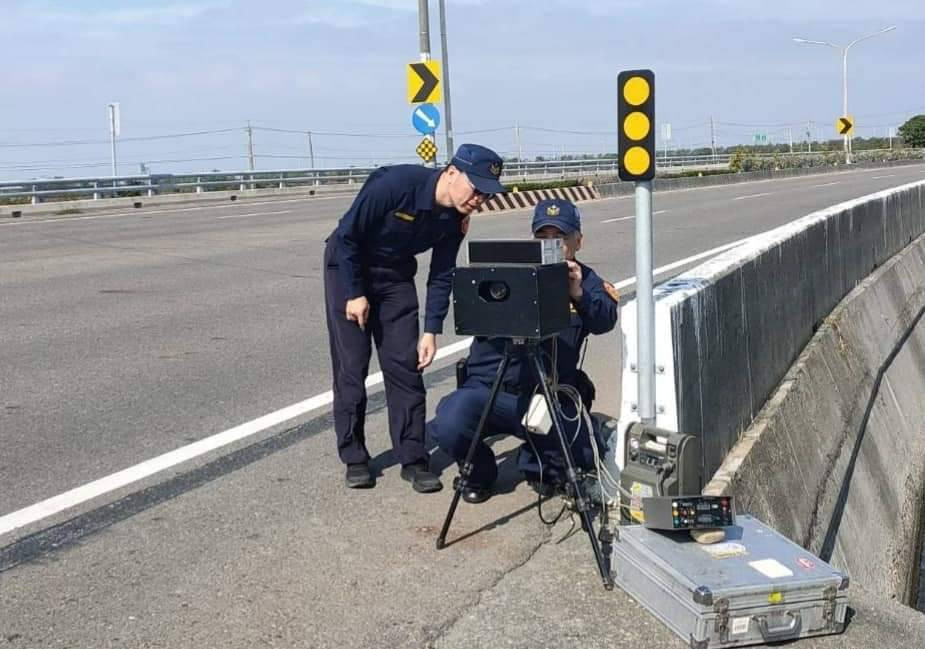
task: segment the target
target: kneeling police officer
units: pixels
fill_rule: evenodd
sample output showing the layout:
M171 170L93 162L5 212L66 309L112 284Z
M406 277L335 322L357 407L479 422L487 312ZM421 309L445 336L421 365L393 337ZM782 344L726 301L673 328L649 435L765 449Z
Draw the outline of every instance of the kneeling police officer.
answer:
M618 295L614 287L600 278L591 268L574 258L582 243L580 215L578 208L566 199L541 200L535 207L532 228L535 238L562 238L569 271L569 288L571 304L571 325L557 335L557 368L559 383L572 386L581 394L583 406L589 410L593 397L593 384L579 368L581 346L589 334L602 334L614 329L618 315ZM535 489L548 494L550 487L565 482L565 463L556 434L534 435L527 433L521 422L538 385L533 369L522 355L512 359L507 368L492 410L486 422L486 430L493 434L511 434L532 442L521 446L518 455L518 467ZM503 357L506 341L502 339L477 337L472 344L467 364L467 377L462 386L442 399L437 407L435 418L428 423L428 432L441 448L460 464L464 461ZM481 440L477 445L468 487L461 495L469 503L480 503L490 498L497 473L496 457L488 445ZM589 430L580 416L580 423L566 424L566 431L575 461L582 468L593 468L594 460ZM575 406L567 399L561 399L562 409L566 418L573 419L577 413ZM551 341L544 341L542 347L550 358ZM573 427L578 425L582 426L576 435ZM598 439L599 448L604 449L603 441Z
M333 410L339 457L346 466L346 485L351 488L374 487L365 440L366 380L371 353L371 340L375 340L384 379L392 450L402 466L401 475L418 492L437 492L443 487L436 475L429 471L424 441L425 391L421 372L432 362L436 353L436 335L441 333L448 307L457 252L468 227L469 215L493 194L505 190L498 180L502 171L502 159L492 151L479 145L463 144L445 169L434 170L417 165L398 165L381 168L372 173L326 243L325 256L325 301L333 374ZM427 288L423 335L419 336L419 307L414 278L417 268L415 255L432 249Z

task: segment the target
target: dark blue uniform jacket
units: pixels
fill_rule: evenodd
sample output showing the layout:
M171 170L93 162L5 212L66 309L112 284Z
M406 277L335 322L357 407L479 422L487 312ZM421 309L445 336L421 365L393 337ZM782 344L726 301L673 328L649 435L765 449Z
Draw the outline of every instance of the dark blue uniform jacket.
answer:
M436 184L441 171L414 165L396 165L378 169L370 175L348 211L341 219L334 233L338 252L336 261L349 299L365 295L363 278L366 269L371 267L410 268L412 276L415 268L414 255L433 249L428 279L424 323L424 332L442 333L442 325L447 313L457 253L464 235L461 228L461 216L455 209L443 207L435 202Z

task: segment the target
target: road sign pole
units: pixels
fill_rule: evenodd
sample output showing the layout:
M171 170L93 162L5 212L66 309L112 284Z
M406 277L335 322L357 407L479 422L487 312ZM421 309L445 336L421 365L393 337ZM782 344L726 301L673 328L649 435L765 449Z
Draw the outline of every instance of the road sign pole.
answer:
M431 58L429 26L429 11L428 4L429 0L418 0L420 37L420 58L421 62L428 62ZM424 137L426 137L436 144L435 133ZM431 167L437 167L437 161L436 156L430 162Z
M638 329L637 335L638 351L638 404L640 420L645 424L654 425L656 420L655 405L655 340L654 327L655 323L654 302L652 203L652 181L637 181L635 185L636 223L636 290L638 313L637 317Z
M446 30L446 17L445 0L439 0L439 13L441 36L441 49L443 82L445 122L446 152L446 159L448 163L455 150L453 139L450 92L450 80L448 58L448 52Z
M848 116L847 84L847 64L848 46L843 51L843 115ZM845 133L844 140L845 163L850 165L850 135Z

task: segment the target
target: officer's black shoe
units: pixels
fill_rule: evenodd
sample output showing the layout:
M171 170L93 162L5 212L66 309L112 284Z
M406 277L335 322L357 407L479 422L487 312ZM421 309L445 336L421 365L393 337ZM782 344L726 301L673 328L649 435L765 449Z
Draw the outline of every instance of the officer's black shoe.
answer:
M375 481L370 471L368 463L364 463L348 464L346 469L345 482L347 487L352 488L371 488L375 486Z
M437 475L429 471L426 462L412 463L414 464L403 465L401 471L401 477L412 484L412 488L419 493L432 493L440 491L443 486Z
M487 501L492 495L492 491L490 488L480 487L468 487L462 491L462 499L466 502L472 504L478 504Z
M493 494L491 487L485 487L477 485L470 485L462 490L461 495L464 501L471 504L478 504L487 501ZM453 488L458 489L460 478L458 475L454 480L453 484Z

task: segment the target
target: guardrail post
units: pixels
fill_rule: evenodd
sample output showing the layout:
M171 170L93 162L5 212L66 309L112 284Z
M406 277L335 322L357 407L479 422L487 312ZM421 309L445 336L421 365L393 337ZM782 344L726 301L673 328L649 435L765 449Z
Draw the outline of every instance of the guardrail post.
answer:
M203 192L203 188L201 182L201 177L197 176L196 181L196 186L195 191L197 194L201 194Z
M33 193L31 199L31 204L35 205L39 203L40 201L39 197L34 193L37 191L37 188L34 184L32 187L32 191Z
M100 196L98 191L94 191L92 195L92 199L95 200L99 200ZM94 190L98 189L98 182L94 180L93 184Z
M239 176L240 180L239 191L243 192L244 190L245 192L246 186L244 180L245 180L245 176L242 174Z
M284 180L284 175L281 171L280 175L279 184L279 189L284 189L285 185Z

